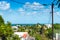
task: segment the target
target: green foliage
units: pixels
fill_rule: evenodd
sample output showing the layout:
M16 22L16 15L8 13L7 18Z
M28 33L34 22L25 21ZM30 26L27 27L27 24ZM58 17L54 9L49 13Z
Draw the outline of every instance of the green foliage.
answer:
M19 36L17 35L13 35L12 40L20 40Z
M50 37L48 38L51 38L52 32L51 28L49 29L45 29L43 28L47 28L44 24L40 26L40 24L38 23L31 26L27 25L26 26L22 26L18 27L18 32L28 32L30 36L37 38L35 39L38 40L42 40L42 35L41 37L40 30L41 30L45 37L46 34L47 37L46 38ZM19 36L17 35L13 35L14 32L11 26L11 23L9 22L6 23L8 24L5 24L3 19L1 15L0 17L0 37L4 34L7 39L8 40L20 40ZM60 29L59 25L60 26L59 24L58 27L58 28L57 27L57 25L54 25L55 29L56 29L57 28L58 30L59 27ZM42 27L42 31L41 29ZM12 36L13 36L13 37L12 38Z
M60 29L60 24L54 24L54 28L56 29Z
M52 34L53 36L52 32L52 28L47 29L48 33L45 35L49 38L52 39Z
M54 33L60 33L60 24L54 24Z
M50 38L52 33L51 31L52 31L51 29L44 29L48 27L43 24L43 25L40 26L40 24L34 24L34 25L30 26L29 25L26 25L26 26L21 26L19 27L18 31L20 31L20 32L28 32L29 35L33 37L35 37L36 40L42 40L42 39L44 40L45 39L48 40L48 38ZM43 39L43 37L41 36L42 34L40 34L40 30L43 31L43 33L45 38ZM43 30L41 30L41 27ZM45 36L45 35L47 35ZM50 33L51 32L51 33ZM49 36L48 36L49 35ZM47 36L47 37L46 37Z
M42 40L41 35L39 34L35 34L35 40Z
M3 19L1 15L0 18L0 38L4 33L5 37L12 36L13 32L14 33L12 29L11 24L10 22L7 22L7 24L5 24Z
M12 37L8 37L10 36L6 37L7 40L12 40Z
M11 27L11 24L8 20L7 22L7 26Z
M0 16L0 27L3 23L4 25L4 21L1 15Z
M25 28L23 27L19 27L18 30L20 32L24 32L25 30Z
M4 35L3 34L7 36L11 36L13 33L13 31L10 25L6 24L5 25L1 25L0 28L0 35Z

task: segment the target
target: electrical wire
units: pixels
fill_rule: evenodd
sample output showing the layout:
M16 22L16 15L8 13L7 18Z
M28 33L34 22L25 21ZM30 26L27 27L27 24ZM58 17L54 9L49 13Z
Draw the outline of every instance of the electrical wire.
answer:
M52 19L52 16L50 12L49 14L50 14L49 18L48 23L49 25Z
M24 6L25 3L18 2L14 0L9 0L11 1L19 4L23 4ZM44 5L45 6L52 5L50 4L41 4L43 5L38 5L40 6ZM49 18L48 24L49 23L52 17L51 18L52 15L50 13L51 16ZM51 3L53 3L57 0L53 0L53 2ZM34 6L36 6L35 4ZM28 5L29 5L29 4L28 3Z
M9 0L11 1L19 4L23 4L24 6L24 3L18 2L14 0Z
M23 4L24 6L25 3L18 2L14 0L9 0L11 1L19 4ZM43 5L38 5L40 6L44 5L45 6L52 5L50 4L41 4ZM29 4L28 3L28 5L29 5ZM36 6L36 5L35 4L35 6Z
M60 16L58 15L56 16L60 18Z

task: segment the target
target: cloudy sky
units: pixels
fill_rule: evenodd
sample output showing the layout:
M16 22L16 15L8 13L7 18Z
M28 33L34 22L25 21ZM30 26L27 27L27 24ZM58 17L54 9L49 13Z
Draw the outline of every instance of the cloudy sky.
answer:
M40 24L44 23L42 24L47 23L51 23L51 5L45 6L42 4L51 4L53 0L2 0L4 1L0 1L0 15L2 15L3 19L4 17L5 22L9 21L13 24L18 24L16 23L21 24L31 24L42 23ZM60 11L58 7L57 9L57 5L54 5L54 23L60 23ZM55 1L55 3L56 3L56 2Z

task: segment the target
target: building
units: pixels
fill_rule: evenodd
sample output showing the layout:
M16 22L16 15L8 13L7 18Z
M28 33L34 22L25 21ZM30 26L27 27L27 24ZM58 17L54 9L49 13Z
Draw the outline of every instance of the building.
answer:
M18 29L18 27L17 26L12 26L12 28L14 31L15 33Z
M14 34L18 35L21 39L22 40L26 40L27 39L29 35L28 36L28 32L14 32Z
M14 32L14 34L18 35L21 39L22 40L35 40L35 38L30 36L29 36L28 32Z
M49 28L51 28L53 26L50 24L44 24Z

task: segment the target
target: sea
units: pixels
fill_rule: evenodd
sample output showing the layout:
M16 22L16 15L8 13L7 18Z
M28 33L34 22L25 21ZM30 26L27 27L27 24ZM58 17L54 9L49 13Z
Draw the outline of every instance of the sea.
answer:
M15 26L19 25L24 26L28 25L31 26L36 24L13 24L10 26Z

